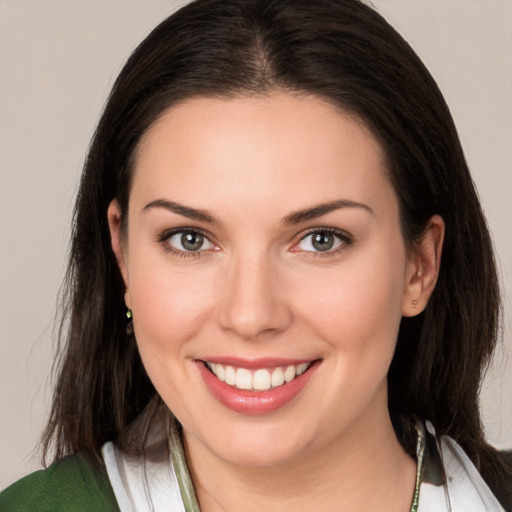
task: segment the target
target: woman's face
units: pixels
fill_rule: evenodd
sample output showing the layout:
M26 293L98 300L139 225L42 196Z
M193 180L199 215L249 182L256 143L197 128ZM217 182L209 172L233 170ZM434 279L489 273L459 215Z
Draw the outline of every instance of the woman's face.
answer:
M139 147L129 205L127 238L119 242L119 212L114 201L108 211L114 246L126 284L126 304L132 310L137 341L145 368L159 394L183 425L187 445L236 464L275 465L367 435L388 422L386 376L393 355L400 319L414 298L415 263L408 258L400 230L397 198L387 178L382 150L370 132L355 118L337 111L318 98L276 94L271 96L235 99L193 99L174 107L149 130Z

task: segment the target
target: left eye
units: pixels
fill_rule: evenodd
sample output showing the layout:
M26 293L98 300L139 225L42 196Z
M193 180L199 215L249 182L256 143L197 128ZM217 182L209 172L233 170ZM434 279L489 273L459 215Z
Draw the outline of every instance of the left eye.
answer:
M196 252L202 250L212 249L214 246L202 233L194 231L180 231L182 232L177 232L167 238L167 243L174 249L185 252Z
M334 250L341 246L344 242L343 237L329 231L320 231L322 230L310 233L301 239L297 245L298 249L303 251L324 252Z

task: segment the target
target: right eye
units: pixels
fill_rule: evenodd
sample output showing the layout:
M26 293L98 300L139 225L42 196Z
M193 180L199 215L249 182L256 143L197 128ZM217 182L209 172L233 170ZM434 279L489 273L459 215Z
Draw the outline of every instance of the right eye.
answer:
M166 244L171 247L171 249L177 252L187 253L188 252L198 252L204 250L211 250L216 246L204 235L200 232L191 230L181 230L173 233L165 238Z

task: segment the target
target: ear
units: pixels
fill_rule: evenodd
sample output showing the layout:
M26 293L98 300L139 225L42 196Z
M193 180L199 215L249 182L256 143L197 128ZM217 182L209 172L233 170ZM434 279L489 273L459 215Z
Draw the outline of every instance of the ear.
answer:
M127 307L130 307L129 303L128 284L128 275L126 261L127 257L121 231L121 210L118 202L115 198L109 205L107 212L107 216L110 233L112 248L116 258L126 289L125 296L125 300Z
M402 315L408 317L417 315L424 310L435 287L439 273L443 243L445 231L445 225L443 220L439 215L435 215L429 219L423 236L411 256L407 267L405 288L404 290L402 306Z

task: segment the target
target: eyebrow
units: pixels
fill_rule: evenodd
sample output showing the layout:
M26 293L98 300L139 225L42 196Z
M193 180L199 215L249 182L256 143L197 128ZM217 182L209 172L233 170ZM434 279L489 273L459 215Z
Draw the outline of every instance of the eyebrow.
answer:
M294 212L287 216L281 221L282 225L294 225L321 217L333 211L344 208L360 208L374 215L374 211L367 205L349 200L342 199L321 204L305 209ZM148 210L154 208L162 208L191 219L207 223L221 225L220 221L207 211L194 208L172 201L164 199L157 199L144 206L143 210Z
M219 220L209 213L207 211L194 208L180 204L176 202L163 199L157 199L144 206L143 210L148 210L154 208L162 208L191 219L211 224L220 224Z
M374 215L374 211L369 206L365 204L343 199L333 201L321 204L302 210L293 213L285 217L282 222L283 225L293 225L318 218L333 211L344 208L359 208L364 210L373 215Z

